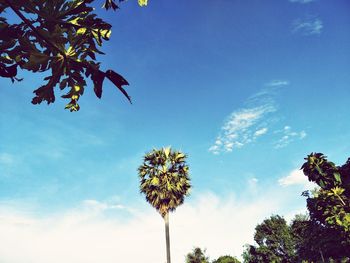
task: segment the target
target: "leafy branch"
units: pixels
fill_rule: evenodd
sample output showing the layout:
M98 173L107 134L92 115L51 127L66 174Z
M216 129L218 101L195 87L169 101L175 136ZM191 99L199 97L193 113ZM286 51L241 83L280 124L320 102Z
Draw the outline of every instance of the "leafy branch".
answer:
M8 24L6 17L0 17L0 77L10 78L12 82L22 80L17 77L17 68L34 72L46 72L50 70L51 74L44 78L45 84L34 90L35 97L31 100L33 104L39 104L45 100L48 104L55 102L55 87L59 86L61 90L69 89L69 91L60 97L71 100L65 107L71 111L79 111L78 99L82 96L87 85L86 79L90 79L94 86L95 95L101 99L103 88L103 83L105 78L109 79L131 103L131 98L123 87L129 84L121 75L110 69L103 72L100 68L100 62L96 61L96 54L105 54L98 49L104 42L109 40L111 33L111 25L99 18L93 12L93 8L89 5L95 0L56 0L50 1L38 0L0 0L0 14L9 8L23 21L18 24ZM120 6L113 0L106 0L103 8L116 10ZM144 0L138 0L141 6L148 3ZM30 19L23 15L28 14Z

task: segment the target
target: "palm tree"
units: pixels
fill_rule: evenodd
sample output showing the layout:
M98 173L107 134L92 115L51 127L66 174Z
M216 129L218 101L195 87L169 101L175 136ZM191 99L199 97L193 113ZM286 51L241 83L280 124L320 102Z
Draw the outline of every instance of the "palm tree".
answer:
M173 211L184 202L184 198L188 195L191 187L190 180L188 172L189 168L186 162L186 155L179 151L174 151L169 147L167 148L155 149L145 155L144 158L143 163L138 169L140 181L140 192L145 194L146 199L162 216L165 222L166 245L167 263L171 263L170 254L169 218L169 212Z

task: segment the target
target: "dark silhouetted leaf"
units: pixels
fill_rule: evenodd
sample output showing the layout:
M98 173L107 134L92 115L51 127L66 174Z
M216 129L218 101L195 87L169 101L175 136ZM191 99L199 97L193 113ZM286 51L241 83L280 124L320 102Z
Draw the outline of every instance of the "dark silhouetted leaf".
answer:
M94 91L97 97L100 98L101 98L102 94L102 86L104 79L106 76L107 75L103 72L99 70L97 70L92 74L92 78L94 85Z
M109 80L113 82L113 83L124 95L129 101L131 103L132 103L131 99L127 92L124 90L122 86L127 85L129 85L129 83L120 75L112 70L107 70L106 72L106 76Z
M11 66L8 67L1 63L0 64L0 76L3 77L10 78L14 78L17 74L17 64L15 64Z
M107 10L111 8L115 11L115 10L119 8L117 4L116 4L114 0L106 0L103 6L103 8L105 8Z

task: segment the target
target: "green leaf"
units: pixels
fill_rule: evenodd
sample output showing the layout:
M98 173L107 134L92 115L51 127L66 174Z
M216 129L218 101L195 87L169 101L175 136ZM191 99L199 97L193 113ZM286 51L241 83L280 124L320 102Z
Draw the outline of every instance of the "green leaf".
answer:
M335 180L340 183L343 182L341 180L341 176L338 172L334 172L336 173L333 173Z
M321 180L320 179L319 184L321 188L325 188L325 184L323 180Z

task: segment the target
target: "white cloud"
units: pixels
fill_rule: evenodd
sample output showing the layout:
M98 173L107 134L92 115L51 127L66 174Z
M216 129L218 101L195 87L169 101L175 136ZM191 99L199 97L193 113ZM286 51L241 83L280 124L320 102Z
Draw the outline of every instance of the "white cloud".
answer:
M306 4L309 3L316 1L314 0L289 0L289 2L296 3Z
M292 142L296 140L300 140L304 139L307 135L307 133L303 130L299 132L294 132L290 126L285 126L282 130L278 130L273 133L282 134L282 138L281 136L280 139L274 143L275 145L274 147L277 149L286 147L288 145Z
M271 82L264 84L267 86L274 87L278 87L285 86L289 85L289 81L285 80L274 80L270 81Z
M323 22L318 18L307 18L303 19L297 19L293 22L292 27L293 29L291 30L295 33L300 33L304 35L317 35L321 34L323 27Z
M86 200L80 208L69 212L44 217L40 217L7 210L0 206L0 262L25 263L94 263L135 262L152 263L165 261L164 223L160 215L145 203L145 209L132 209L137 211L127 220L119 220L120 217L111 217L105 216L112 206L95 200ZM287 206L290 200L284 189L282 195L274 186L274 191L265 191L263 196L259 195L255 198L247 198L246 201L238 200L231 196L219 197L211 193L205 193L179 207L177 211L170 216L171 248L173 262L184 262L184 257L195 246L206 248L209 256L214 259L221 255L229 254L240 257L244 244L253 242L254 227L265 218ZM258 180L254 178L248 181L256 186ZM299 194L292 193L293 198ZM94 209L86 209L90 206ZM301 205L296 208L301 209Z
M268 129L268 128L265 127L260 129L256 131L255 130L254 136L256 136L257 137L267 133Z
M214 145L209 148L209 151L215 154L219 154L221 152L231 152L235 148L240 148L249 143L253 142L257 137L262 135L267 132L267 128L265 127L253 131L253 129L258 127L262 119L268 114L277 110L273 104L266 104L261 106L250 108L245 108L235 111L229 116L227 120L222 127L220 134L217 138Z
M267 83L266 83L264 88L246 100L246 107L243 107L232 112L227 118L220 130L219 134L215 140L215 143L208 148L209 152L217 155L223 152L231 152L235 149L244 147L244 146L257 140L257 138L266 134L269 128L268 127L271 121L270 114L277 110L277 106L274 97L279 89L284 86L289 85L289 81L285 80L273 80Z
M293 185L300 185L310 190L316 187L316 184L313 183L308 180L307 176L304 175L301 169L296 169L292 171L287 175L288 176L283 177L278 180L279 185L285 187Z

